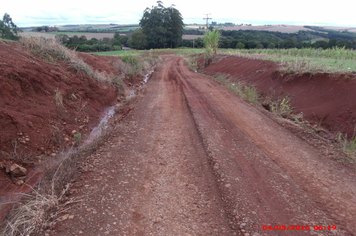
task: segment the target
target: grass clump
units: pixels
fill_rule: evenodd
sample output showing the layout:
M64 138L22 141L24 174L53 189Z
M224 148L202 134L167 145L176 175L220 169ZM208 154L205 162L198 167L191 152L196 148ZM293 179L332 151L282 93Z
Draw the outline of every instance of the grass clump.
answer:
M214 79L221 84L225 85L229 90L237 95L246 101L247 101L254 104L258 104L259 102L259 95L256 89L253 85L245 83L236 79L232 82L227 76L223 75L217 75Z
M270 110L275 114L279 115L283 117L287 117L288 116L293 112L293 108L291 107L290 100L289 98L283 98L282 100L276 101L271 101L269 102L270 106Z
M59 60L64 60L68 61L70 68L74 68L79 73L83 72L87 74L91 78L96 80L100 82L105 82L111 84L115 81L115 76L108 74L105 72L100 72L95 70L82 59L78 55L75 51L69 49L64 46L59 42L54 39L48 39L41 37L34 37L22 36L20 39L20 44L31 50L35 53L43 55L46 61L55 62Z
M64 213L70 209L72 204L79 201L76 199L67 200L66 195L69 189L70 185L68 183L59 195L55 194L53 188L51 194L42 194L37 191L33 190L34 194L32 195L24 194L26 199L23 203L19 203L18 207L16 208L14 213L8 221L6 225L0 232L4 235L10 236L25 235L42 235L44 230L52 227L55 223L60 221L61 219L60 215Z
M337 139L338 143L340 143L341 146L343 151L349 156L353 157L355 156L356 148L356 135L355 135L349 140L348 141L347 135L343 135L342 133L338 133L337 135Z
M140 56L129 55L125 55L121 57L121 60L119 59L115 61L113 65L116 70L120 72L122 76L121 76L120 80L122 80L122 78L126 78L131 79L136 76L144 76L148 70L161 61L162 60L158 57L149 56L144 58L138 57Z

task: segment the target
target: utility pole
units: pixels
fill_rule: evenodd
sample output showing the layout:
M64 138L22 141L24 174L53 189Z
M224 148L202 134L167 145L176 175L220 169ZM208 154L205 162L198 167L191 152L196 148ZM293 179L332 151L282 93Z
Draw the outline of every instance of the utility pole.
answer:
M209 29L209 24L208 20L213 18L209 18L209 15L212 15L210 14L206 14L206 18L202 18L205 20L206 20L206 31L210 30Z

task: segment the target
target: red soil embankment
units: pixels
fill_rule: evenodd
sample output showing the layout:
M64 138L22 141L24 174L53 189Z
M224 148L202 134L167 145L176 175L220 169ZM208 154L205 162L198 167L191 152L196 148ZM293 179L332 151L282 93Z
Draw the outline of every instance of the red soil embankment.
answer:
M78 72L74 69L70 69L65 62L48 62L39 54L35 54L23 48L19 44L0 42L0 148L3 153L10 154L14 152L18 153L39 155L40 154L51 154L61 145L66 144L63 138L67 138L67 144L71 145L74 140L72 132L80 127L82 135L98 122L100 113L106 107L112 105L116 98L116 89L106 84L97 82L90 78L83 72Z
M223 56L204 69L204 72L211 75L220 74L227 74L234 78L248 82L256 86L257 90L264 95L276 97L288 96L291 100L291 104L295 109L295 113L303 112L303 118L316 124L320 124L334 133L341 132L345 134L350 138L354 135L356 120L356 75L352 73L323 73L313 74L309 73L297 74L288 74L278 71L278 65L270 61L255 60L230 56Z

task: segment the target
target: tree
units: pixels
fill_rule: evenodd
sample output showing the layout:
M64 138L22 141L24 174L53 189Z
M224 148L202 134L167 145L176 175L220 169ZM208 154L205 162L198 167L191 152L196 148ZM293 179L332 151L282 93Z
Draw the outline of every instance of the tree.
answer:
M323 40L319 40L315 42L312 46L315 48L319 48L326 49L328 46L328 42L327 42Z
M131 35L130 42L130 46L135 49L141 50L147 48L148 44L147 37L143 32L141 29L140 29Z
M258 49L264 49L264 47L262 43L258 43L255 48Z
M85 42L86 40L87 42L87 39L85 35L81 35L83 36L79 37L79 41Z
M5 13L3 17L3 20L0 20L0 34L1 38L6 39L15 40L19 40L18 33L20 31L17 26L13 23L12 19L9 14Z
M55 34L55 39L60 42L60 43L65 44L69 42L69 36L65 34L57 34L56 36Z
M276 48L276 45L273 43L269 43L267 47L268 49L272 49Z
M215 30L213 31L208 31L204 33L204 37L205 55L205 64L206 66L209 65L213 58L217 55L217 51L218 45L221 35L221 33Z
M158 1L156 6L152 6L152 8L146 8L142 17L140 21L140 25L142 29L143 34L147 35L148 46L151 48L164 48L167 46L173 48L178 46L180 41L181 41L184 30L183 27L183 19L180 13L177 9L172 6L168 8L164 7L162 2Z
M236 44L236 48L239 49L245 49L245 45L241 42L239 42Z

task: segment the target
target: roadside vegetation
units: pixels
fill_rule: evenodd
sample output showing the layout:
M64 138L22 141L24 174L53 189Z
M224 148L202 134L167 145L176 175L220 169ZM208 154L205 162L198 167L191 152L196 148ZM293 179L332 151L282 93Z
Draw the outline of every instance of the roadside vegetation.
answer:
M5 13L3 17L3 20L0 20L0 38L2 39L13 40L17 40L19 39L18 34L20 31L20 30L12 20L12 19L9 14Z
M356 57L356 51L349 49L334 47L336 48L323 50L324 49L314 49L310 48L304 49L268 49L236 50L220 50L224 53L253 59L270 60L281 64L281 69L289 73L319 72L347 72L356 71L356 65L355 61Z
M287 96L279 98L273 98L273 96L261 96L253 85L242 81L242 79L236 78L232 78L229 76L224 74L220 74L213 77L214 80L227 87L230 91L238 96L248 102L262 107L272 113L276 115L281 117L286 118L293 122L303 129L321 138L317 131L320 125L316 126L311 124L303 118L303 113L295 114L293 113L294 109L291 104L291 99ZM348 138L346 134L338 133L334 144L329 145L336 145L333 147L343 152L343 156L338 160L347 163L356 163L356 135L350 138Z
M55 62L60 60L64 60L68 62L70 67L74 69L78 72L86 73L89 77L100 82L105 82L111 84L113 84L115 80L115 76L104 72L100 72L94 69L86 63L78 56L76 52L65 47L59 43L55 40L51 39L46 39L42 37L21 37L20 44L31 50L35 53L40 54L47 60L51 62Z
M82 137L81 132L72 133L74 138L73 147L78 147L77 153L73 154L70 152L62 151L57 155L55 160L56 164L46 164L46 173L42 180L40 185L33 189L30 194L24 194L22 201L17 203L9 217L1 225L0 234L12 236L23 235L44 235L46 230L52 228L58 222L75 217L66 214L68 210L81 199L76 199L68 198L70 185L69 183L75 178L79 162L98 147L99 143L109 135L112 129L104 129L105 123L101 124L102 130L102 135L86 146L79 147ZM101 82L107 83L118 88L118 93L124 94L126 87L124 81L130 83L133 78L138 77L142 77L161 59L156 55L139 56L131 55L124 55L113 62L115 69L120 72L120 76L116 76L105 72L100 72L83 61L78 53L67 48L53 39L46 39L42 37L21 37L19 43L26 48L51 63L58 64L63 64L71 70L75 70L79 76L83 73L87 75L94 80ZM63 95L59 89L55 90L54 101L59 108L64 108ZM86 104L73 93L71 96L78 102L72 104L78 105L77 112L82 113ZM62 139L62 134L59 130L54 134L54 138ZM121 108L114 112L121 112ZM125 99L124 103L130 102ZM52 125L54 129L59 128Z
M221 35L218 31L213 30L213 31L212 31L209 30L205 32L204 37L205 52L204 53L205 62L205 66L209 65L213 59L217 54L217 51L219 42Z
M147 72L149 70L154 66L159 63L161 59L156 55L151 56L143 57L140 56L127 54L128 55L123 55L121 56L121 60L116 60L113 65L121 74L120 78L122 79L125 78L130 80L134 78L135 77L143 77Z

